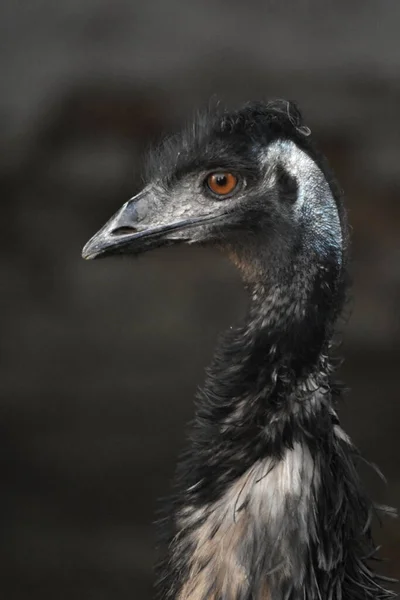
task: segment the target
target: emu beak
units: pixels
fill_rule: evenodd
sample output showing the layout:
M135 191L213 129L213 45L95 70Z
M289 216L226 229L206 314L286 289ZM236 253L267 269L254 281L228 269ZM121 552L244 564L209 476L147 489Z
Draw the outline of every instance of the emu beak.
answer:
M144 190L124 204L120 210L88 241L82 251L82 257L87 260L121 253L138 254L154 248L178 242L190 241L190 234L185 235L185 230L195 227L199 224L215 220L214 216L200 216L184 219L174 218L174 212L173 207L169 208L162 207L156 193L150 188L145 188Z

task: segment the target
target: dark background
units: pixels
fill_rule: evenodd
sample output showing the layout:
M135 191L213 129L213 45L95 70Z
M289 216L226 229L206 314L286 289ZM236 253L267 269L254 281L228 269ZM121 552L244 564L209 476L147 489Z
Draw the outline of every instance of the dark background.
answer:
M175 129L213 95L232 105L248 99L287 97L298 102L345 189L353 233L353 288L350 319L344 328L344 365L341 375L351 389L340 411L345 427L367 458L377 463L388 478L387 487L368 471L363 475L375 499L400 507L399 397L400 205L399 133L400 129L400 3L393 1L232 1L39 0L28 2L10 1L0 3L1 34L0 157L1 196L2 340L0 427L2 546L0 596L6 600L121 599L150 597L154 540L153 520L158 498L166 493L193 406L192 400L219 333L239 317L245 302L238 275L223 258L205 250L183 247L149 255L137 260L114 260L86 263L80 257L81 245L141 186L140 171L146 147L165 133ZM400 526L389 520L377 535L390 562L382 567L389 574L400 576Z

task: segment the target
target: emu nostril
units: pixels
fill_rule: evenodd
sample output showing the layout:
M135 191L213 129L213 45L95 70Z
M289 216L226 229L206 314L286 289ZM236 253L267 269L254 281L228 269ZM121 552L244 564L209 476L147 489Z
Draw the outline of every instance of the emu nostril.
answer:
M127 235L137 233L138 230L136 228L128 226L120 226L122 227L118 227L111 232L111 235L117 235L115 236L122 235Z

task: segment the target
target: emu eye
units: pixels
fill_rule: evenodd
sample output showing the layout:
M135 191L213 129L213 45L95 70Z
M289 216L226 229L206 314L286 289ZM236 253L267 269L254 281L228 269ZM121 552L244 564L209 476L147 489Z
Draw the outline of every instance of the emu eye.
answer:
M231 173L227 172L216 172L208 175L206 182L208 187L213 194L223 197L233 192L237 186L238 180L236 176Z

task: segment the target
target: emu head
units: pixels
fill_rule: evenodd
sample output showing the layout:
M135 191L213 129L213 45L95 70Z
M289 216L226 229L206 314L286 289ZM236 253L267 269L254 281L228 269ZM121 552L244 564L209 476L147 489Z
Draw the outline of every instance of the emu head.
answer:
M331 321L340 307L347 236L346 221L339 192L329 168L310 140L310 130L303 125L300 114L295 106L283 100L269 103L253 103L231 112L204 113L186 131L165 141L153 155L148 170L148 183L141 192L128 201L84 247L82 257L89 259L116 254L138 254L159 246L181 243L214 245L226 252L240 269L246 282L253 288L269 288L279 304L291 303L291 311L301 316L307 303Z

